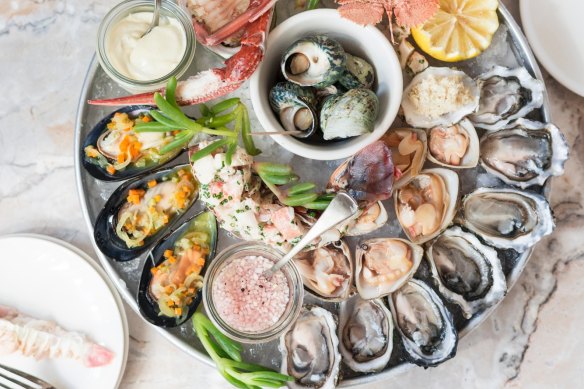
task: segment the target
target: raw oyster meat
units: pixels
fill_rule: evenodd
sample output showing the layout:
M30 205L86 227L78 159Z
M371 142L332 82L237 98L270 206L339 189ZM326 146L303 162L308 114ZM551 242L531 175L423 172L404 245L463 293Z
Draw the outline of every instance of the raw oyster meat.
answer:
M450 225L454 216L458 199L459 183L458 175L451 170L438 168L425 170L415 177L406 185L399 189L394 196L396 213L397 217L404 232L412 242L419 244L423 243L433 238Z
M396 238L378 238L365 241L356 249L355 283L360 296L365 299L373 299L388 295L405 283L416 271L421 261L423 254L423 248L405 240Z
M463 231L460 227L456 226L448 229L427 245L426 256L429 262L432 275L438 286L440 293L448 300L460 306L464 315L468 320L476 312L493 306L504 298L507 288L505 277L496 250L481 243L474 234Z
M280 337L280 348L282 355L281 372L294 377L295 381L287 384L292 388L308 388L331 389L335 388L340 368L341 356L338 349L339 343L336 331L337 327L335 316L323 308L314 306L303 307L295 323Z
M554 220L549 204L543 196L530 192L504 188L480 188L464 197L462 204L462 211L461 224L479 236L490 245L500 248L507 248L522 252L535 244L543 237L550 234L554 227Z
M391 313L381 300L364 300L357 296L341 304L339 316L340 316L339 335L340 342L339 346L343 361L353 370L359 372L372 372L381 370L388 364L393 348L393 321Z
M458 334L454 326L451 314L438 296L429 286L417 279L412 279L388 297L391 310L398 331L401 336L404 347L412 362L420 366L435 366L455 356L458 338Z
M416 75L404 91L402 105L406 121L410 126L421 128L430 128L438 126L449 126L457 123L466 116L472 113L477 109L479 102L479 89L475 81L463 72L448 68L431 67Z
M543 185L548 177L561 175L564 171L564 165L568 158L569 148L564 136L555 125L535 122L519 118L516 122L502 130L487 133L481 140L481 163L485 170L501 179L508 184L518 186L524 189L532 185Z
M492 70L479 76L477 80L480 90L480 98L478 111L470 116L471 121L478 127L488 130L496 130L504 127L513 120L524 117L533 110L541 107L543 103L544 84L540 80L533 78L525 68L510 69L505 67L495 66Z
M327 300L338 301L348 298L352 293L353 263L349 246L343 241L338 241L315 249L302 252L294 257L294 262L298 269L302 277L305 287L316 293L321 297Z
M451 126L439 126L428 130L428 159L433 162L440 165L451 168L473 168L478 164L479 156L479 140L475 129L471 122L466 118L458 123Z

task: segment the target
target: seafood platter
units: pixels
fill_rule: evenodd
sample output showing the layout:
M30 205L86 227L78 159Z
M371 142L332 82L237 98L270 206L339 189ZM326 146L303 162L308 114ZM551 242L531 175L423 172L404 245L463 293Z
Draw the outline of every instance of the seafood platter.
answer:
M518 279L536 242L554 230L553 214L548 202L550 177L562 175L569 151L561 130L551 123L545 89L539 69L521 31L503 5L494 0L438 0L393 2L341 1L239 1L191 0L175 3L163 2L162 16L175 20L160 22L165 34L184 28L191 31L154 57L138 43L128 61L110 34L124 34L151 5L145 1L126 0L105 17L99 32L98 52L89 69L80 100L76 128L76 175L82 206L99 260L127 303L178 348L213 366L235 387L280 386L322 388L360 384L387 377L414 365L431 368L455 356L458 340L481 323ZM278 271L271 267L298 243L340 194L348 194L359 207L350 218L321 234ZM186 13L193 25L180 24ZM453 22L446 33L440 27ZM477 8L482 16L470 18ZM193 30L197 43L188 39Z

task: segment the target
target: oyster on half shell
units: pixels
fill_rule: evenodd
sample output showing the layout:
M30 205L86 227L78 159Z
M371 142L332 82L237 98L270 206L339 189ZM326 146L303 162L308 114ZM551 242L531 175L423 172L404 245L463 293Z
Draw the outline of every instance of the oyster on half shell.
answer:
M489 244L499 248L507 248L522 252L535 244L543 237L550 234L554 227L554 221L551 209L546 199L542 196L532 192L503 188L479 188L463 198L461 224L480 237Z
M459 179L456 173L447 169L438 168L425 170L413 178L409 183L397 190L394 197L396 214L402 228L409 239L416 244L421 244L433 238L450 225L454 216L458 199L459 185Z
M505 67L497 66L476 78L480 89L479 109L470 116L471 121L478 127L488 130L496 130L504 127L512 121L525 116L533 110L541 107L543 103L544 84L540 80L533 78L525 68L510 69Z
M564 171L564 165L568 158L569 150L568 144L559 129L554 125L535 122L519 118L516 122L502 130L487 133L481 140L481 163L486 171L496 176L508 184L520 187L524 189L532 185L543 185L548 177L561 175Z
M458 338L458 334L454 325L451 314L447 309L438 295L425 283L416 279L412 279L399 289L390 295L388 299L393 317L405 349L412 362L420 366L435 366L455 356Z
M448 229L428 244L426 250L426 256L429 262L432 275L438 286L440 293L448 300L460 306L464 315L468 319L477 312L490 307L502 300L506 293L507 288L506 281L498 255L494 249L481 243L474 234L463 231L460 227L456 226Z
M322 298L327 300L336 301L347 299L352 294L353 263L348 245L341 240L322 247L318 247L313 250L304 251L295 256L293 260L299 271L302 277L305 287L316 293Z
M360 296L365 299L372 299L385 296L399 288L415 273L423 256L423 248L405 240L396 238L377 238L368 240L359 245L356 250L355 283Z
M372 372L381 370L388 364L393 348L393 321L391 313L381 300L363 300L359 296L355 297L341 304L339 315L340 319L339 330L339 346L343 361L353 370L359 372Z
M294 377L295 381L287 384L292 388L307 388L330 389L335 388L339 373L341 358L338 348L339 344L337 333L336 317L324 308L313 306L304 306L301 311L296 321L280 338L280 348L282 355L281 372Z

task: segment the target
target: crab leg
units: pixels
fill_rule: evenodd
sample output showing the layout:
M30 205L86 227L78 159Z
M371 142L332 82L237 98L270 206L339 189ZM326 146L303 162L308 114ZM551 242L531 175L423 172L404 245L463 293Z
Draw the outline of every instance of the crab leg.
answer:
M247 26L241 40L241 49L233 56L225 61L225 67L203 71L177 84L176 93L177 103L181 105L195 105L225 95L235 90L253 74L263 58L265 49L264 44L270 18L270 12L266 12ZM152 92L110 99L88 100L88 104L111 106L145 104L154 105Z

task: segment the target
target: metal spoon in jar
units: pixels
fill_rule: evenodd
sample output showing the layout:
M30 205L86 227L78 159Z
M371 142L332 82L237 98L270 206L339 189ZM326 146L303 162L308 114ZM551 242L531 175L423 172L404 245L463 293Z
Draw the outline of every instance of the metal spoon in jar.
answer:
M350 196L343 192L341 192L336 195L323 213L313 226L295 246L280 260L271 268L263 273L265 277L269 278L303 249L310 244L323 233L342 222L357 214L359 208L357 202Z
M141 38L143 37L152 31L152 29L153 29L159 25L159 20L161 4L162 0L155 0L155 4L153 14L153 18L147 30L142 34Z

